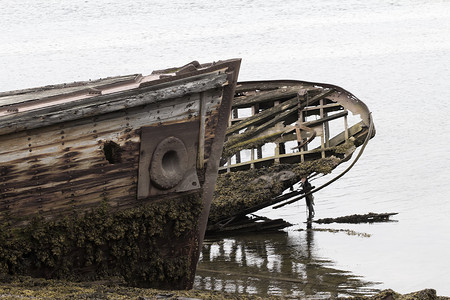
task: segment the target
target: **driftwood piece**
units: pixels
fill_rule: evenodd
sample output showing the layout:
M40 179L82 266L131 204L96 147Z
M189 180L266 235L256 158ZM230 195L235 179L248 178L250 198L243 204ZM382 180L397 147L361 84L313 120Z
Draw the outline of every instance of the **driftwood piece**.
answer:
M210 236L214 235L232 233L234 234L238 232L239 233L256 232L265 232L281 230L281 229L292 226L292 224L282 219L270 219L266 217L253 215L250 217L246 216L242 216L234 219L227 223L220 226L212 226L208 227L206 234Z
M327 218L316 220L313 222L321 224L340 223L353 223L351 224L364 223L385 222L389 221L389 217L395 215L399 214L397 213L374 213L370 212L370 213L362 215L358 214L334 218Z

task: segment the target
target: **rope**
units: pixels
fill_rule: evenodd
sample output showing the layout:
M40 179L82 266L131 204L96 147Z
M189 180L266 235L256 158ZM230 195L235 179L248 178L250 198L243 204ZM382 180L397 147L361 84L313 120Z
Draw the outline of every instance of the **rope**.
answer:
M365 148L372 135L374 125L373 124L371 113L369 113L369 131L367 136L357 156L350 166L347 168L340 174L334 178L319 187L314 189L311 191L301 196L288 201L278 205L274 206L273 209L277 209L286 205L300 200L307 196L320 190L326 187L340 178L348 172L356 163L361 156L364 151Z

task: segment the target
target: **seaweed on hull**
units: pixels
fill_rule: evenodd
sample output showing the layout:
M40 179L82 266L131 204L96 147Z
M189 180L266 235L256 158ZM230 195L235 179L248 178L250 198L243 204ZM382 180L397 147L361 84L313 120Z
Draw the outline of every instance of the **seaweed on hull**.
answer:
M301 178L314 173L329 174L342 160L334 156L326 158L295 164L280 164L264 168L225 173L219 175L217 182L209 217L208 233L220 231L232 221L239 217L241 218L260 209L276 203L276 197L280 195L287 189L299 182Z
M79 281L96 280L108 278L122 278L128 285L145 287L152 286L161 288L180 289L187 285L193 263L188 252L196 250L185 246L194 244L198 248L198 241L192 228L197 228L202 206L200 194L195 193L169 201L152 203L126 210L115 211L105 201L97 208L80 215L67 216L61 219L47 220L37 217L24 227L11 227L11 222L5 221L0 225L0 275L31 275L35 277L52 278Z

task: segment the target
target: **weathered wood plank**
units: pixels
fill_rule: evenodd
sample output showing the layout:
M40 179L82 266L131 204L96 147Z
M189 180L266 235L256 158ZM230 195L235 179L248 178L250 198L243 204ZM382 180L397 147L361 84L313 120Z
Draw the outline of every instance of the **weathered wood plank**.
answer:
M236 89L236 94L239 94L245 92L258 90L262 91L271 90L275 90L280 88L280 84L277 82L266 82L262 84L259 80L254 82L241 82L237 84ZM285 84L286 87L289 84Z
M324 112L330 112L343 109L342 108L342 106L338 103L331 103L333 104L329 104L323 105ZM320 110L320 107L307 107L303 108L303 111L306 112L312 111L316 111Z
M155 91L150 87L148 92L134 90L121 93L121 97L115 94L95 97L71 102L45 108L2 117L0 125L0 135L18 131L42 127L58 123L64 122L101 115L112 112L164 101L181 97L207 89L213 89L227 84L227 73L218 75L216 74L208 74L197 80L176 86L172 86Z
M232 105L233 108L239 108L246 107L268 101L273 101L278 100L289 99L294 97L297 95L298 89L297 87L284 87L286 88L281 88L274 90L265 91L261 91L257 93L251 93L250 95L246 95L235 98Z
M99 199L110 197L111 204L118 205L122 202L130 203L136 197L136 189L140 139L139 128L146 124L171 121L194 120L198 118L200 94L191 94L178 99L170 100L163 103L134 108L121 112L115 112L99 117L73 121L65 123L63 127L57 125L6 135L0 135L0 161L8 161L11 170L0 179L0 207L14 214L31 215L39 211L43 214L51 214L56 211L79 210L98 204ZM205 127L205 152L209 153L212 141L216 136L212 133L217 123L216 107L221 104L222 92L214 89L204 92ZM110 140L116 142L122 149L122 162L116 165L110 164L105 158L104 143Z
M312 121L307 121L302 124L308 127L313 127L335 119L340 118L344 116L348 115L348 113L347 111L343 111L343 112L338 113Z
M272 166L277 158L281 163L288 163L292 164L301 162L301 157L303 154L305 161L313 160L320 158L321 154L321 148L314 148L316 149L301 152L297 152L291 153L281 154L277 156L272 156L260 158L253 160L225 166L219 168L219 172L223 173L227 171L238 171L251 169L252 164L255 168L264 167ZM328 156L336 153L331 149L325 149L325 152Z
M15 105L37 99L42 100L56 96L67 95L80 92L87 93L89 89L94 88L104 87L127 83L136 82L143 76L140 74L133 74L131 75L127 75L107 78L89 81L83 81L70 83L51 85L40 87L24 89L25 90L16 90L5 92L0 92L0 107L11 105Z
M101 118L93 118L73 121L69 123L65 124L62 129L58 124L45 130L39 129L23 132L13 135L0 135L0 162L3 155L11 155L7 160L14 160L14 156L19 155L19 160L22 152L26 153L30 147L37 149L41 147L58 147L56 152L68 147L61 147L63 142L66 144L72 140L81 139L92 139L98 142L100 138L116 140L119 136L126 137L126 131L129 132L134 128L138 128L150 123L167 122L168 120L179 121L187 119L197 118L199 109L199 94L194 94L180 98L179 100L168 101L161 105L150 105L121 112L117 112ZM205 93L206 113L208 119L217 106L220 105L222 95L220 91L213 90Z
M364 123L362 121L358 123L346 129L342 132L336 135L332 138L331 138L329 143L330 147L333 147L345 142L350 137L355 135L364 129L363 128Z

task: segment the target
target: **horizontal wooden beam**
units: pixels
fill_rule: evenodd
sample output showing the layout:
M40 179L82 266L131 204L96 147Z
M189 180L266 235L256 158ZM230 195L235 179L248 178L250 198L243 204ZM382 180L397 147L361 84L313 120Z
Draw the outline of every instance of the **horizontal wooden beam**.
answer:
M342 111L344 112L337 113L326 117L311 121L305 122L302 124L308 127L313 127L329 121L340 118L344 116L348 115L348 111Z
M338 108L342 107L342 105L338 103L331 103L333 104L329 104L321 106L310 106L303 108L303 111L311 111L320 110L321 108L325 109L332 108Z
M289 99L296 96L298 92L298 87L292 87L280 88L275 90L261 91L257 93L249 95L240 96L235 98L232 104L232 108L238 108L247 107L258 104L263 102L279 100L285 99Z
M129 108L136 107L168 100L184 96L184 95L203 91L216 88L227 84L228 73L218 74L214 72L195 77L194 80L186 79L181 82L175 80L168 86L157 90L153 87L138 89L134 89L126 92L122 92L121 95L114 94L97 96L90 98L78 100L47 107L6 116L0 118L0 135L15 132L42 127L68 121L91 117Z
M253 164L255 168L266 167L274 164L276 160L280 160L280 163L297 163L301 162L301 155L305 155L305 159L306 161L315 159L320 158L322 150L323 149L318 148L308 151L299 152L283 154L275 156L266 157L250 161L219 167L219 173L223 173L228 170L233 171L247 170L251 168ZM334 154L333 149L326 148L325 151L331 153L329 154Z
M132 74L134 75L129 75L113 77L89 81L82 81L70 83L45 86L5 92L0 92L0 106L16 105L37 99L41 101L54 97L68 96L79 93L82 94L87 94L91 88L101 89L118 85L122 85L136 83L142 78L142 74Z

